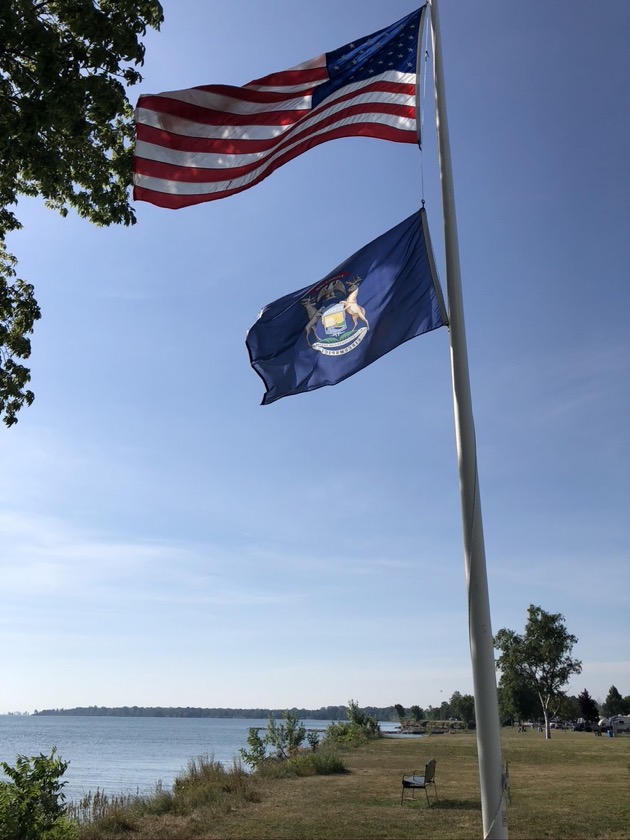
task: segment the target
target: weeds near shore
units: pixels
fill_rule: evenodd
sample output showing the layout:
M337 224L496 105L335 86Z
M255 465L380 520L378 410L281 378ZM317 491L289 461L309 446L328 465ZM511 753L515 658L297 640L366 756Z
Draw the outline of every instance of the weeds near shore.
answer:
M79 801L68 806L66 815L79 825L81 840L102 840L135 832L145 836L149 826L155 837L173 838L194 836L199 826L207 826L230 813L241 810L246 804L260 802L258 780L336 774L347 772L344 762L334 749L323 749L316 752L308 751L301 752L286 760L270 758L261 763L255 775L246 772L237 758L228 769L210 756L200 756L189 761L186 771L176 778L170 792L158 784L152 794L109 796L97 789L96 794L89 793Z
M318 775L325 775L342 774L348 772L344 762L337 750L326 745L316 751L303 751L285 760L274 757L267 758L258 764L256 774L259 778L269 779L274 778L291 778Z
M189 761L186 771L176 778L171 791L165 790L159 782L152 793L145 795L136 794L110 796L98 790L95 794L89 793L76 803L70 803L67 809L67 816L79 824L81 840L97 840L130 832L139 832L148 821L165 823L185 817L206 821L210 818L224 815L246 803L260 800L252 777L242 767L239 761L235 760L228 770L211 756L200 756Z
M71 820L75 821L81 825L103 819L109 813L130 808L143 798L138 794L131 794L111 796L97 788L95 794L90 791L77 801L72 801L66 805L66 814ZM156 787L156 793L161 793L161 787L159 783Z

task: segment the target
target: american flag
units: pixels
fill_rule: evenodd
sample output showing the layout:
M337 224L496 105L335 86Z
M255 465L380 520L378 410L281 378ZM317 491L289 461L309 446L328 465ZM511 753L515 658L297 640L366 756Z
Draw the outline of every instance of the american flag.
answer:
M179 208L229 196L259 183L281 165L325 141L348 136L367 136L399 142L414 143L420 141L416 109L417 57L423 6L391 26L287 70L257 79L242 87L212 85L139 97L136 113L136 141L134 167L134 198L167 208Z

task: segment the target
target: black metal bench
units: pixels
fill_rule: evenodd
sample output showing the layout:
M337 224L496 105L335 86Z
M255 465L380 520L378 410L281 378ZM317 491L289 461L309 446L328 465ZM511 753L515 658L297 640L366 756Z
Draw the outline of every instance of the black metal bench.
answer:
M429 798L427 789L429 785L433 786L435 797L437 799L437 790L435 782L435 774L436 760L432 758L425 766L424 773L422 776L419 771L414 771L414 774L402 777L401 805L405 799L415 800L415 790L424 789L428 804L431 805L431 801ZM411 790L411 796L405 796L405 790Z

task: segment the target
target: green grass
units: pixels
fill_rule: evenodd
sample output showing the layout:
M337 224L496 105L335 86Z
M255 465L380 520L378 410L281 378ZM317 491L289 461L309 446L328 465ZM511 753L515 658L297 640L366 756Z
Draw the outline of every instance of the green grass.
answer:
M179 786L189 789L186 802L166 808L163 793L161 809L146 803L130 811L122 809L115 819L82 827L81 840L243 840L371 840L463 840L483 837L475 733L460 733L417 739L380 739L341 754L349 773L271 778L241 776L236 767L226 771L216 766L206 773L197 768L194 781ZM536 732L519 733L507 729L503 731L503 758L509 761L511 803L507 811L510 840L587 840L627 840L630 836L630 737L599 738L590 733L558 732L548 741ZM433 756L437 761L437 802L429 808L422 791L415 802L400 804L401 776L422 767Z

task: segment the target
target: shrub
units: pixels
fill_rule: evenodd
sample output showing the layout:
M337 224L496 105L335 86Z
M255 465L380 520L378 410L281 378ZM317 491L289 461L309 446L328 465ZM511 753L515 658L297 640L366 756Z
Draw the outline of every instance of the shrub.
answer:
M347 712L348 721L352 724L364 730L368 736L375 736L379 734L379 730L378 721L372 716L367 715L364 711L360 709L356 701L350 700L348 705Z
M350 722L336 722L329 725L326 731L325 740L332 744L345 747L357 747L367 743L369 737L367 732L362 727Z
M285 709L282 714L283 723L277 724L274 718L270 715L265 740L267 744L274 748L278 757L286 759L296 754L301 746L306 736L306 728L301 724L297 715Z
M301 752L286 760L275 757L268 757L257 767L257 775L264 778L281 778L339 774L348 771L342 759L334 749L328 746L315 752L311 751Z
M309 762L317 775L328 775L339 774L348 772L343 760L334 749L327 748L308 755Z
M282 714L282 723L277 723L273 716L269 716L266 733L262 737L258 728L250 728L247 740L249 750L242 748L240 754L244 761L256 770L267 758L267 746L272 747L276 758L287 760L298 752L307 735L306 729L295 714L286 709ZM312 749L316 748L311 739L309 739Z
M364 744L371 738L380 737L380 731L377 720L360 709L356 701L350 699L347 710L348 721L344 722L335 722L329 725L325 738L329 743L347 747L356 747Z
M0 761L0 766L10 781L0 781L0 840L74 840L78 835L77 826L67 818L63 788L66 783L59 781L69 765L55 754L57 748L53 748L49 757L43 754L32 757L17 755L15 767Z
M250 727L248 731L247 743L250 749L240 748L240 754L243 760L250 766L255 769L261 764L266 757L266 744L264 739L260 734L259 729L255 727Z
M320 742L320 736L318 732L310 729L307 733L307 740L313 752L317 750Z
M173 787L173 797L172 810L177 813L185 813L200 807L211 807L223 810L229 800L242 798L250 801L255 798L250 777L242 768L239 762L235 762L229 771L224 768L223 764L209 757L201 756L188 762L187 773L176 778Z

